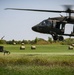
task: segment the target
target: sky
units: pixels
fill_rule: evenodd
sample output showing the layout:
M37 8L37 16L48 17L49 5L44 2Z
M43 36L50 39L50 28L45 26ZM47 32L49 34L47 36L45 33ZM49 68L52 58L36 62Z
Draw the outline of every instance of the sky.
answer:
M61 5L74 5L74 0L0 0L0 39L2 36L6 36L3 38L6 40L13 40L11 39L18 40L32 40L36 38L36 37L41 38L43 38L47 40L49 36L50 37L52 36L49 34L43 34L32 31L32 30L31 28L35 25L42 21L43 20L44 20L50 17L51 19L51 17L55 17L60 16L60 13L51 13L41 12L27 11L11 10L3 10L6 8L15 8L30 9L36 9L51 10L64 10L64 7ZM66 28L66 34L67 32L70 33L71 27L69 24ZM65 15L67 14L63 14L61 15Z

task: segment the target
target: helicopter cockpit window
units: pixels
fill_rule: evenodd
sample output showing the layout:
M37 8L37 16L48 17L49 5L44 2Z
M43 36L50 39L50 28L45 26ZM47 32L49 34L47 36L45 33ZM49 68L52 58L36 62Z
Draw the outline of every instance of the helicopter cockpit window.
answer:
M46 25L47 23L47 21L45 19L42 23L42 25Z
M48 26L52 25L52 22L47 20L47 26Z
M44 22L43 20L43 24L46 24L45 20Z
M42 22L42 25L47 25L48 26L52 24L51 21L45 20Z

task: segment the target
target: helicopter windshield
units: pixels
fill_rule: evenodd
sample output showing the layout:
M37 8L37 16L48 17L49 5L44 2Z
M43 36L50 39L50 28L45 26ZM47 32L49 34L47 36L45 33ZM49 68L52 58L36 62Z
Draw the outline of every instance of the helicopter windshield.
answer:
M41 25L43 25L46 26L44 25L48 26L52 24L52 22L47 20L45 20L41 22Z

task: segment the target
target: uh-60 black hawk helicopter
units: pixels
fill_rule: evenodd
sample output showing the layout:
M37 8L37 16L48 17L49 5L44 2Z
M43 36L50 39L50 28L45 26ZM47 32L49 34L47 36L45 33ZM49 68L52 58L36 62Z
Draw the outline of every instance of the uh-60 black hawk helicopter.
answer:
M47 18L49 19L44 20L38 24L32 27L32 30L38 32L47 34L51 34L53 38L53 40L56 40L54 41L58 40L62 41L64 39L62 35L70 36L74 36L74 25L73 26L73 32L70 33L72 34L67 34L63 33L65 32L65 25L68 24L74 24L74 19L74 17L70 15L72 14L70 13L74 13L74 10L71 9L71 5L66 5L66 7L67 7L65 11L49 10L45 10L33 9L26 9L12 8L6 8L7 11L7 9L14 10L19 10L32 11L45 12L49 12L62 13L68 13L68 16L62 16L62 15L59 17Z

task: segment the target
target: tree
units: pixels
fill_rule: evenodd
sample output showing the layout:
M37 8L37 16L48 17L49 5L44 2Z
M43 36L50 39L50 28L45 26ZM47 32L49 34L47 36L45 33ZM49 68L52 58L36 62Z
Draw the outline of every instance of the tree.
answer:
M0 40L0 44L6 44L6 40Z
M27 44L28 44L28 41L26 40L22 40L22 43Z
M35 44L37 44L38 40L37 36L34 41Z

